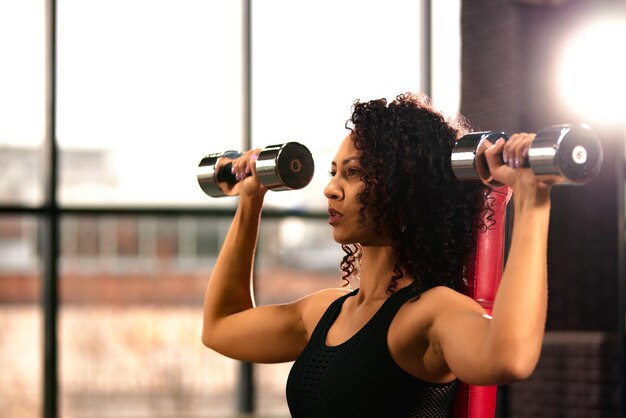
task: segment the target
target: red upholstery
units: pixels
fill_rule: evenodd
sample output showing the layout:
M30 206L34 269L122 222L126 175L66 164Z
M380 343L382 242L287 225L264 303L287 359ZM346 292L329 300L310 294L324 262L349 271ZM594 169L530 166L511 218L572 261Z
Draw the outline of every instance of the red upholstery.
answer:
M476 300L483 307L487 313L491 314L496 292L503 270L506 215L506 207L511 196L510 190L506 187L492 189L488 197L493 212L484 219L482 223L489 227L478 232L476 253L469 260L460 291ZM456 390L451 417L456 418L486 418L495 416L497 386L477 386L460 383Z

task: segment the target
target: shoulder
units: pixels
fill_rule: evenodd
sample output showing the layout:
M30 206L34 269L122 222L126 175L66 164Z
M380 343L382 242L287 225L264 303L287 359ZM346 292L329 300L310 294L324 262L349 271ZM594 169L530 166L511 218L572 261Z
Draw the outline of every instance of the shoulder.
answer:
M468 306L476 303L473 299L447 286L436 286L422 293L421 298L428 303L437 304L442 302L452 304L450 305L441 306L442 310L446 306L451 308Z
M465 319L476 317L482 318L485 313L484 309L473 299L451 288L444 286L437 286L423 292L418 296L405 303L398 313L398 328L406 332L406 336L427 341L431 344L440 339L441 334L447 334L452 329L462 323L466 323Z
M354 291L354 289L338 288L327 288L309 294L295 301L295 303L304 304L315 304L320 303L331 302Z
M486 313L484 309L479 303L468 296L448 287L438 286L427 291L422 294L424 305L424 313L427 322L425 328L427 337L431 342L440 340L454 329L468 325L472 323L477 319L483 321Z
M484 312L483 308L475 301L469 297L451 288L444 286L436 286L421 293L418 298L408 302L404 308L411 313L414 313L426 326L430 326L438 319L445 316L463 311L470 312Z
M419 302L419 304L413 304L416 306L426 307L432 305L438 306L443 309L444 306L448 304L461 303L466 303L467 298L471 301L472 299L451 288L446 286L436 286L422 292L415 298L410 300L410 302Z

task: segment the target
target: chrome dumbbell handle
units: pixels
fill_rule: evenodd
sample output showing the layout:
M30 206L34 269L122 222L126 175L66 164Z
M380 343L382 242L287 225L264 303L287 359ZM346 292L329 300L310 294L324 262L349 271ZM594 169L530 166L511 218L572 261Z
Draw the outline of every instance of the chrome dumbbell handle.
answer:
M287 190L295 190L303 188L309 184L314 174L314 162L311 153L306 146L296 142L268 146L260 151L256 164L256 169L259 180L268 189L276 191ZM222 153L209 154L201 160L198 169L197 179L200 187L208 195L214 197L226 196L219 183L235 184L239 182L231 172L232 163L228 162L218 169L220 159L231 160L243 155L235 150Z
M589 183L600 171L603 159L603 154L599 139L588 127L581 125L554 125L542 129L538 132L528 151L528 156L523 163L523 167L530 167L539 179L549 184L583 185ZM451 157L452 168L457 178L462 181L481 181L486 184L496 187L502 185L492 179L483 154L484 150L483 141L488 140L493 143L500 138L508 139L508 135L503 132L486 131L471 133L462 137L455 145Z

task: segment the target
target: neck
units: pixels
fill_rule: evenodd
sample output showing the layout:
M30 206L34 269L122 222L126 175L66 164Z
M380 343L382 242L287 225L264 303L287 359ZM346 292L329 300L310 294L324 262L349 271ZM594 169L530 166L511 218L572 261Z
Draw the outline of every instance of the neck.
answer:
M360 278L360 289L358 295L358 300L363 301L385 299L388 297L387 290L394 272L395 261L390 246L378 247L369 247L363 246L362 251ZM411 279L405 276L398 281L398 289L399 289L411 283Z

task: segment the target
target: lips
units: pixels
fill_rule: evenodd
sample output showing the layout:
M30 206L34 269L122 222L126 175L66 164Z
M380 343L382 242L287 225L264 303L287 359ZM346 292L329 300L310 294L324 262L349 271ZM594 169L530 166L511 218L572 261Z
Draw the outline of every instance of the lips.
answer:
M343 216L343 214L336 210L332 208L328 209L329 218L328 223L333 226L337 224Z

